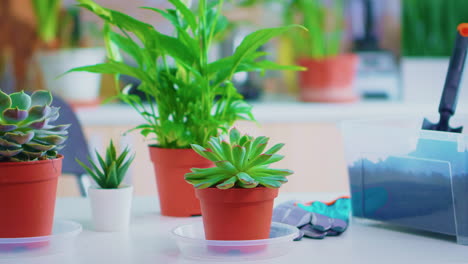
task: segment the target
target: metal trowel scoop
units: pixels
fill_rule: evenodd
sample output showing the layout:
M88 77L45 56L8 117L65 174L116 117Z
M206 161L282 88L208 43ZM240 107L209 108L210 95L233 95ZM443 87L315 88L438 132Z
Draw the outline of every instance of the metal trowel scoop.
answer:
M464 127L452 128L449 124L450 118L454 115L456 107L459 87L463 72L468 50L468 23L463 23L458 26L458 28L455 46L451 58L441 99L438 111L440 115L440 119L438 123L431 123L428 119L424 118L422 129L429 130L445 131L448 132L461 133Z

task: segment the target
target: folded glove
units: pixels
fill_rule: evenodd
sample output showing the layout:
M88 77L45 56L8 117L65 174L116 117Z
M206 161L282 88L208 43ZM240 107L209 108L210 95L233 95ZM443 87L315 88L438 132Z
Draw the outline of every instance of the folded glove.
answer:
M350 201L348 197L342 197L328 203L325 203L316 201L304 204L296 201L289 201L276 206L273 212L273 221L287 224L295 226L299 228L302 234L295 240L299 240L304 236L311 238L322 239L326 236L335 236L339 235L345 231L348 225L350 209Z

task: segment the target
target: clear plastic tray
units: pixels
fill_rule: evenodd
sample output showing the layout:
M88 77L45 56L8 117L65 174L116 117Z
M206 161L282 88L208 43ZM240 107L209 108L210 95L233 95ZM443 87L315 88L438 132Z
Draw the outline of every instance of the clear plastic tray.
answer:
M5 258L13 258L34 257L54 254L63 253L72 249L73 249L73 244L76 237L82 230L81 224L75 222L64 220L55 220L54 222L52 234L49 236L32 237L18 238L0 238L0 259Z
M388 222L394 224L428 231L457 236L457 243L468 246L468 119L464 117L454 117L450 122L451 127L465 126L464 133L456 133L427 130L421 130L424 116L412 117L347 121L343 123L342 128L352 201L353 216ZM438 122L438 116L430 118L432 123Z
M280 223L273 222L271 228L269 239L255 240L232 241L206 240L202 221L197 223L180 226L174 229L172 232L183 256L193 259L213 260L224 261L253 260L272 258L287 254L293 247L294 239L299 236L299 231L296 227Z

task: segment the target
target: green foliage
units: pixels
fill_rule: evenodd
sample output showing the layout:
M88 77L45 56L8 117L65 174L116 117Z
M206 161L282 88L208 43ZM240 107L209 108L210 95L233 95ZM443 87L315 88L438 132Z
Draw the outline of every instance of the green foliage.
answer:
M35 14L39 38L41 40L42 48L50 49L65 48L75 48L80 46L81 38L81 32L83 29L78 30L78 27L82 27L79 20L79 9L75 7L68 8L63 11L61 4L63 0L31 0L33 5L33 10Z
M304 56L318 59L327 57L334 56L340 53L341 44L345 29L344 12L344 0L337 0L331 1L331 5L327 5L324 0L291 0L284 9L284 19L286 24L297 22L303 25L309 31L295 31L289 33L294 48L297 56Z
M457 27L460 23L468 22L468 1L464 0L452 0L448 1L432 0L402 0L403 15L402 36L403 36L402 47L404 56L450 56L455 42Z
M122 153L117 156L116 150L112 140L111 141L108 147L107 146L105 157L101 156L96 150L96 156L98 163L93 162L88 156L89 163L91 164L92 168L88 167L84 163L77 159L76 160L88 173L99 186L104 189L114 189L119 188L130 166L134 159L135 155L129 156L130 149L127 146Z
M284 169L277 169L269 168L269 165L282 160L284 156L276 154L285 144L276 144L268 150L264 152L268 144L269 138L263 136L255 138L247 135L241 135L237 129L231 129L229 136L229 142L222 137L212 137L208 143L207 149L192 143L192 147L198 154L207 159L213 161L216 167L203 169L193 168L191 173L187 173L185 176L186 181L194 185L195 188L203 189L215 186L220 189L239 188L254 188L260 186L271 188L279 188L282 184L287 182L286 176L290 175L294 172Z
M36 21L37 21L39 37L46 43L54 41L58 33L59 12L61 4L61 0L32 0L33 8L36 15Z
M251 106L244 101L231 82L233 75L239 72L274 70L302 70L300 67L278 65L263 58L265 54L256 50L272 38L285 32L293 26L260 30L247 36L231 56L215 61L209 61L208 56L212 43L228 27L228 21L222 14L223 0L214 1L200 0L197 10L191 10L180 0L168 0L175 8L165 10L148 7L143 7L158 14L172 23L175 29L174 35L166 35L159 32L152 26L120 12L102 7L91 0L78 0L81 6L99 16L106 23L105 32L109 63L77 68L71 71L84 71L119 75L122 74L132 76L141 80L141 85L137 88L146 95L148 103L144 103L135 95L130 95L127 89L120 90L118 97L131 106L145 119L146 123L135 128L143 135L157 140L159 146L165 148L188 148L191 143L205 145L210 137L218 135L220 131L226 131L236 120L253 120ZM133 58L137 65L131 66L122 62L121 51ZM112 30L117 29L119 33Z
M9 95L0 90L0 162L15 162L53 159L57 158L57 151L61 149L67 138L69 125L51 125L50 123L58 119L59 115L59 108L50 106L53 99L50 91L39 91L35 92L30 96L22 92L13 93Z

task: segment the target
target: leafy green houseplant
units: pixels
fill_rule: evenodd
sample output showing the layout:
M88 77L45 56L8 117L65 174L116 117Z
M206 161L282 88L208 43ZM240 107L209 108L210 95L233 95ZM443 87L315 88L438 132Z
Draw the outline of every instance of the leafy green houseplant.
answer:
M276 153L283 147L283 144L277 144L266 150L269 138L262 136L256 138L248 135L241 135L237 129L231 129L228 140L222 136L210 138L207 149L193 143L192 147L198 154L214 163L216 167L210 168L192 168L192 172L185 175L185 179L196 188L196 195L200 199L206 239L211 240L240 240L267 239L269 235L274 198L278 195L278 188L287 181L286 176L291 175L292 171L285 169L277 169L269 168L270 165L283 159L283 156ZM227 229L226 223L231 223Z
M133 162L135 155L130 155L130 150L127 146L119 155L112 140L111 139L109 146L106 148L105 155L100 155L96 150L96 157L97 161L95 162L90 158L88 158L91 168L85 165L82 161L76 160L88 173L98 185L97 187L91 186L88 190L88 194L90 198L94 228L98 231L121 231L127 229L129 225L133 190L133 186L123 185L122 183L132 162Z
M91 64L102 63L105 58L105 49L101 47L85 47L83 24L80 18L80 9L75 7L64 9L61 0L31 0L36 19L38 38L38 49L36 53L36 57L44 82L44 87L55 94L60 96L68 102L77 106L96 104L99 100L100 80L100 76L91 74L81 73L77 73L57 78L66 71L79 66Z
M291 55L301 66L308 68L308 71L300 72L299 77L300 98L302 101L323 102L338 102L355 101L357 98L352 89L353 80L356 72L357 62L357 57L353 54L342 54L342 41L345 31L345 14L344 10L345 4L344 0L327 1L319 0L293 0L285 2L284 13L284 20L286 24L294 22L302 24L309 31L294 31L288 32L288 39L293 51Z
M67 130L70 125L52 125L59 117L59 108L51 106L53 98L49 91L39 91L29 95L23 92L13 93L9 95L0 91L0 206L3 215L0 219L0 237L30 237L50 235L53 221L58 176L60 176L63 157L56 152L62 148L67 137ZM41 205L39 211L37 204Z
M222 131L226 131L236 120L253 120L251 108L237 91L231 81L234 74L241 72L275 70L297 70L302 68L294 66L283 66L264 59L265 53L256 50L272 38L289 30L292 26L259 30L247 36L232 55L216 61L210 61L208 57L213 41L228 26L228 21L222 14L223 1L200 0L197 8L191 9L181 0L168 0L174 8L165 10L149 7L145 7L149 12L153 11L170 21L174 28L174 35L165 35L152 26L115 10L105 8L90 0L79 0L80 5L96 14L106 22L105 37L108 53L108 62L74 69L72 70L132 76L142 81L138 89L145 94L148 103L144 103L139 97L128 93L127 89L120 90L118 97L132 107L145 119L146 123L136 127L142 135L155 140L157 144L149 148L155 165L162 211L163 215L186 216L199 213L199 209L186 211L188 204L185 198L174 197L174 193L192 196L193 206L198 206L191 187L184 182L183 176L189 169L193 163L187 161L184 165L176 164L185 160L199 160L207 166L212 166L210 162L203 161L190 148L190 144L206 145L210 137L218 135ZM128 55L136 62L135 67L124 62L121 53ZM159 177L171 177L168 183ZM164 200L172 204L166 207ZM175 172L180 166L185 169ZM181 185L188 189L181 190ZM166 182L169 186L162 187ZM166 173L170 175L160 176Z
M36 16L36 20L38 29L37 29L39 37L45 47L51 47L56 46L57 37L59 30L59 13L61 6L61 0L32 0L33 8Z

